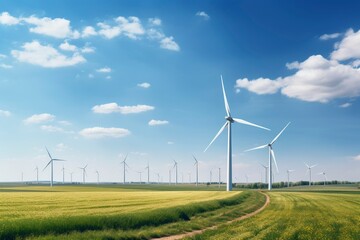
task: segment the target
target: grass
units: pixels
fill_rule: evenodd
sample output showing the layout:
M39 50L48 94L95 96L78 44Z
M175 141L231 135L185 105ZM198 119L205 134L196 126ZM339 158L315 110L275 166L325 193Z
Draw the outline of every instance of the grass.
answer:
M311 239L331 240L356 239L360 239L360 200L359 191L348 187L333 188L329 187L322 188L317 186L313 188L306 188L287 190L281 190L269 192L271 203L264 211L253 217L243 221L220 227L216 230L209 230L202 234L189 239L259 239L282 239L286 240Z
M244 214L261 206L261 194L254 192L233 192L229 193L216 191L183 191L171 192L167 191L165 186L157 186L161 191L150 191L151 187L145 187L147 190L139 190L137 185L130 188L87 186L58 186L52 189L43 186L29 187L0 187L0 239L19 239L23 238L40 239L122 239L129 235L131 239L138 238L150 238L156 236L161 236L203 227L227 220L235 216L231 211L224 214L224 210L242 206Z

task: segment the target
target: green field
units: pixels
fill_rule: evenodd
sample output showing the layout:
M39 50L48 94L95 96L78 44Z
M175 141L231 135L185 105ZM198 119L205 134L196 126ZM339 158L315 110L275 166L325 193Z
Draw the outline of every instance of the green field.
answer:
M341 240L348 239L360 239L360 191L355 187L335 187L331 186L323 187L316 186L312 188L307 187L286 189L270 192L268 193L271 199L271 204L264 211L253 217L243 221L220 227L216 231L210 230L191 239L282 239L286 240L297 239Z

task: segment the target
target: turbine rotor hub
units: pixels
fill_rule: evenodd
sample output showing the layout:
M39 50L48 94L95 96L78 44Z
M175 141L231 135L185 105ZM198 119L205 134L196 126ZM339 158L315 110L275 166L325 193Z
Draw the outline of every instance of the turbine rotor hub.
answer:
M232 117L230 116L225 116L225 119L231 123L235 122L234 121Z

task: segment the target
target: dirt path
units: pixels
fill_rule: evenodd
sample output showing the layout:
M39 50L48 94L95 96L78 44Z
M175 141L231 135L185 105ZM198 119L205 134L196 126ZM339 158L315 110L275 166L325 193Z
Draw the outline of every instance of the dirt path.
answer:
M215 226L208 227L204 229L191 231L191 232L184 233L176 235L168 236L159 238L155 238L152 240L176 240L181 239L185 237L190 237L195 235L200 234L207 230L217 229L216 228L220 225L215 225ZM242 216L234 219L225 223L219 224L221 225L225 224L229 224L234 222L243 220L251 217L257 214L266 208L267 206L270 202L270 197L266 194L262 192L260 192L266 196L266 201L264 205L260 208L255 211Z

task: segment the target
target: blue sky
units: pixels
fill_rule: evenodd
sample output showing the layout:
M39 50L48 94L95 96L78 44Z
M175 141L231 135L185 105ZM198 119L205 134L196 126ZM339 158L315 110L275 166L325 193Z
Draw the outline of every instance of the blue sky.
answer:
M360 167L360 113L359 109L360 83L360 21L357 10L360 5L353 1L236 1L109 1L105 3L98 1L0 1L0 147L0 181L18 181L24 172L24 180L34 180L36 166L42 169L48 162L45 145L55 157L65 159L66 181L72 173L74 181L81 181L81 167L88 164L88 181L95 181L97 169L102 181L122 182L122 159L128 153L128 181L138 181L138 171L143 171L149 160L152 182L157 180L155 173L159 173L164 181L168 181L168 170L173 166L173 158L179 162L179 181L187 181L189 172L195 177L192 154L200 161L200 181L208 181L211 168L215 173L220 166L224 181L226 161L226 133L222 134L206 153L202 152L223 124L225 113L220 80L222 73L232 114L237 117L271 128L271 132L238 124L233 126L234 182L244 182L246 174L250 181L259 181L265 177L258 163L267 164L267 150L243 153L246 149L268 143L289 121L293 122L274 145L279 171L274 180L286 180L286 169L295 169L293 180L308 179L304 163L315 164L314 173L326 172L328 179L359 181ZM62 181L62 163L55 163L55 180ZM49 180L50 170L40 171L40 179ZM313 180L321 180L322 176L316 175Z

